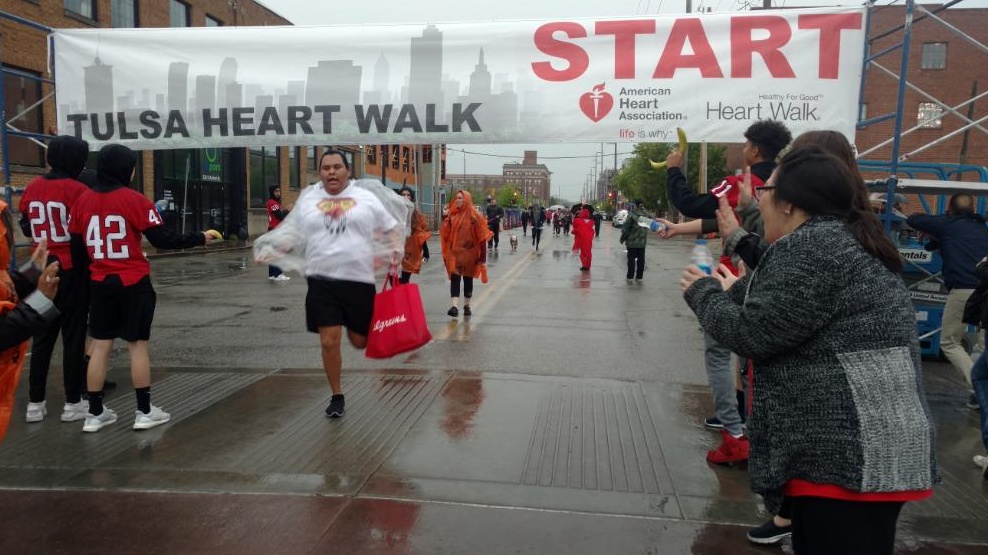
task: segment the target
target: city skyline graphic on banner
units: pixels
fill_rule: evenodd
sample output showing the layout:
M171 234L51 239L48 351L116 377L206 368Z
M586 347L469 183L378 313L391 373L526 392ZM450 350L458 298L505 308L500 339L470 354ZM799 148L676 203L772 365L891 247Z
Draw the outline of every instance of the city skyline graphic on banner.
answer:
M135 123L141 112L152 110L163 116L172 111L179 111L188 124L203 123L205 111L215 116L220 110L241 107L253 108L256 119L267 109L276 108L283 117L289 107L329 105L394 105L390 118L392 127L402 105L435 106L435 118L438 123L449 122L453 117L453 106L480 103L484 122L502 129L514 129L527 115L521 111L516 85L507 73L492 73L487 63L488 46L478 46L475 63L465 83L444 70L443 33L434 25L426 25L419 36L410 38L408 72L400 76L401 87L394 87L392 63L383 51L378 54L370 75L367 68L351 59L320 59L308 68L304 78L286 80L279 84L252 82L237 56L224 56L216 73L195 71L189 61L168 62L166 94L158 93L151 98L151 88L114 90L120 79L115 79L113 63L106 63L96 54L89 65L83 68L85 85L83 99L60 104L60 113L69 115L100 114L110 119L96 118L90 122L93 135L98 139L110 135L108 127L118 123L109 114L123 113L126 119ZM334 125L354 120L353 114L333 114ZM532 101L528 116L538 114L538 102ZM361 86L368 75L370 87ZM419 113L418 118L424 121L425 113ZM65 122L70 130L76 124Z

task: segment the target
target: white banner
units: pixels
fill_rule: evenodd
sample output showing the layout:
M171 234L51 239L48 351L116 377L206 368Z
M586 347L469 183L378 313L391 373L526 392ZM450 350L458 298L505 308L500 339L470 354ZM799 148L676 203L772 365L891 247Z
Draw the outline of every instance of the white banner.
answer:
M167 28L57 30L54 35L59 132L85 138L94 148L111 141L139 149L190 148L256 145L529 142L675 142L675 128L683 127L691 141L741 142L743 132L755 119L782 119L795 134L808 129L834 129L854 138L864 39L864 8L828 8L636 18L377 26Z

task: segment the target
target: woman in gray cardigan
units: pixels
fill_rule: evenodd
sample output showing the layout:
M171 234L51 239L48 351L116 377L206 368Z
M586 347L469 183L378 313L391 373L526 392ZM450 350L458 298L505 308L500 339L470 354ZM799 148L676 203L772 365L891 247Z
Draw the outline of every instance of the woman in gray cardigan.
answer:
M851 553L892 554L896 522L903 502L929 497L936 474L934 427L924 395L914 311L906 289L897 275L902 263L874 215L855 207L855 178L848 165L814 145L793 149L783 159L759 198L769 248L753 273L737 281L725 271L710 278L695 267L687 268L681 283L686 299L706 331L737 354L753 359L752 411L748 426L750 446L749 470L753 489L764 497L768 511L778 511L782 496L792 497L793 543L796 554Z

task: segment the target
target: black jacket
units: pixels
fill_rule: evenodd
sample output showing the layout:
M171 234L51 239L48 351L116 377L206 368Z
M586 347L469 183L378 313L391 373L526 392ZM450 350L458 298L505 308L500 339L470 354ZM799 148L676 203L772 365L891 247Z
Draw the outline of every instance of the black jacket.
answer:
M914 214L907 219L907 224L914 229L931 235L940 241L940 249L943 260L943 274L944 282L948 289L974 289L980 284L974 268L980 260L988 254L988 227L982 216L972 213L959 213L935 216L922 214Z
M692 218L716 219L716 211L718 207L718 198L710 193L698 194L691 189L681 169L677 167L667 169L667 191L671 202L684 216ZM774 161L758 162L751 166L751 173L761 179L763 183L767 181L775 166Z

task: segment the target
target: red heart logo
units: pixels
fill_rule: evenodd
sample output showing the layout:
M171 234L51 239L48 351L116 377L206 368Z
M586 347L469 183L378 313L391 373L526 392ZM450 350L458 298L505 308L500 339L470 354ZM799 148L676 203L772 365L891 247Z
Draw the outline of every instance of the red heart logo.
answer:
M604 91L604 85L601 84L594 87L591 92L584 93L580 98L579 102L580 108L585 115L594 122L598 122L606 116L613 107L614 103L612 95Z

